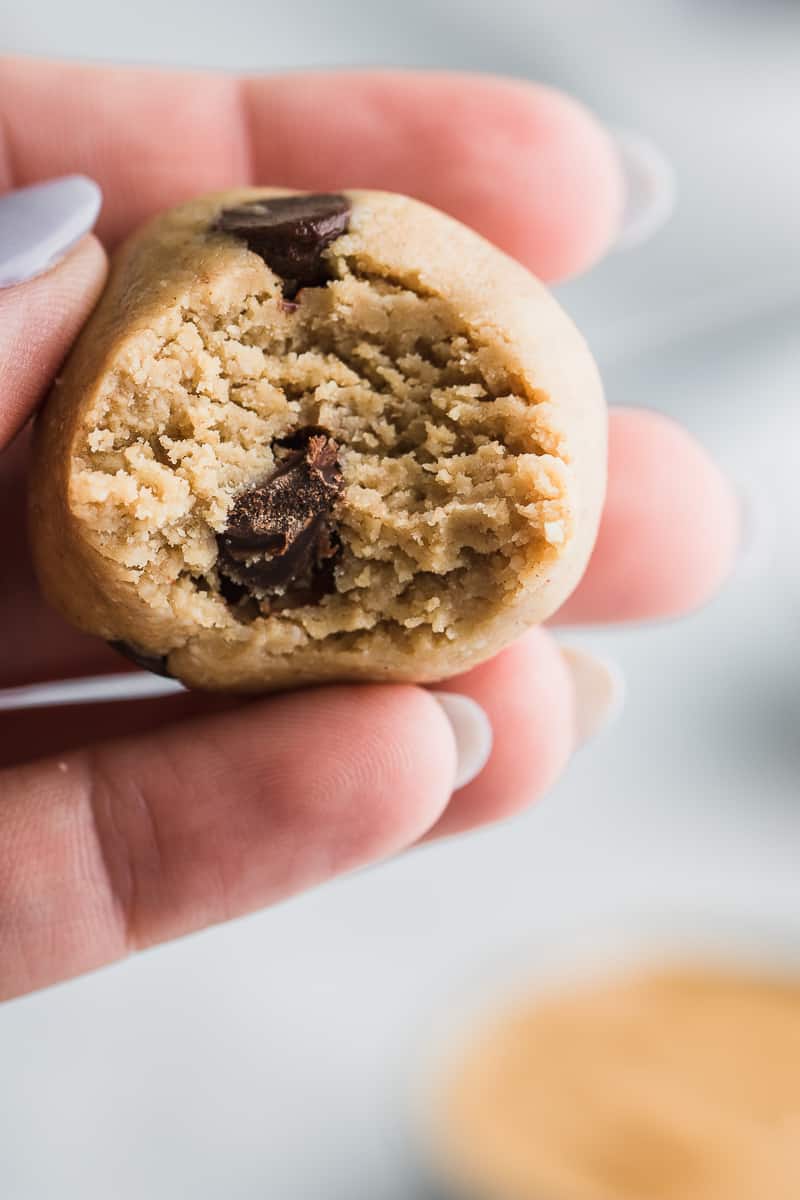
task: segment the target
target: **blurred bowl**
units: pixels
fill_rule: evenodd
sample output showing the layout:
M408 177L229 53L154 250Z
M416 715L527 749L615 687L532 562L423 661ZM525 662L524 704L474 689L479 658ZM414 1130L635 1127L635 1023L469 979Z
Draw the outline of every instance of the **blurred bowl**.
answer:
M444 1093L478 1040L507 1016L535 1007L536 1000L569 996L587 986L609 984L653 971L692 970L733 973L738 977L800 984L800 920L773 923L732 912L663 911L655 913L625 913L596 924L540 930L523 944L497 955L446 995L425 1027L418 1031L416 1050L410 1057L412 1077L406 1091L414 1158L424 1181L421 1194L431 1200L512 1200L498 1192L466 1183L454 1168L453 1153L442 1137ZM563 1200L554 1194L541 1200ZM776 1189L766 1191L777 1200Z

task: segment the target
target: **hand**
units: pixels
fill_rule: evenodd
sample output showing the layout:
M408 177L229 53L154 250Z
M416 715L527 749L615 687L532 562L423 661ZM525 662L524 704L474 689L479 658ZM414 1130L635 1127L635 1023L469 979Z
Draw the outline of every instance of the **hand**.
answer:
M89 969L129 952L265 905L428 838L460 831L512 814L541 794L564 768L572 749L580 687L549 633L538 628L491 662L446 684L445 691L474 701L436 703L434 691L407 686L340 686L252 701L188 694L147 702L10 713L0 718L0 996L11 996ZM43 605L31 572L23 529L27 438L23 431L103 285L106 251L149 214L197 193L252 181L312 189L364 186L409 192L453 213L551 281L590 266L613 242L622 206L622 183L612 143L598 123L572 100L545 88L488 78L392 72L237 78L0 61L0 187L8 189L79 171L99 181L106 199L97 229L46 275L0 291L0 494L4 516L1 685L122 669L105 645L74 632ZM615 411L611 419L610 490L599 540L589 571L560 618L596 622L674 615L704 601L728 570L737 536L736 507L727 486L702 451L675 424L645 411ZM492 758L473 781L452 791L489 745L485 713L494 733Z

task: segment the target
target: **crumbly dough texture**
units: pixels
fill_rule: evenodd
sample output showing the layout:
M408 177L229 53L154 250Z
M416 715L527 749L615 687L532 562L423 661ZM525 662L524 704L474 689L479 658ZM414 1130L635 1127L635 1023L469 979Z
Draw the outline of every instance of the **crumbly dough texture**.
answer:
M344 679L432 681L481 662L558 607L579 580L594 542L605 485L606 418L599 376L582 338L546 290L526 270L460 224L427 206L394 194L352 191L349 229L323 253L330 281L285 301L280 278L238 238L212 229L223 208L286 191L249 189L203 197L152 221L121 250L105 293L37 423L30 534L44 592L78 627L166 660L167 671L193 687L249 691ZM263 596L232 605L221 590L217 541L237 496L269 477L279 464L278 440L305 426L323 426L336 439L345 487L333 513L340 543L332 592L316 602L284 609Z

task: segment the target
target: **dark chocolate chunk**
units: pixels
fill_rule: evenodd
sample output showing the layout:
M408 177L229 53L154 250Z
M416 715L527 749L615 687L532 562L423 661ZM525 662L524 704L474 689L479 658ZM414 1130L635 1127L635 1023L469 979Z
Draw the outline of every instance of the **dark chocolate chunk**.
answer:
M159 675L172 678L167 667L167 657L151 654L140 650L125 641L113 641L108 644L120 654L143 669Z
M230 607L234 607L244 600L249 599L251 594L246 588L224 575L220 576L219 592L222 597Z
M342 545L332 525L331 513L345 486L338 461L338 445L326 429L309 425L276 442L276 446L289 451L264 483L241 494L233 504L225 531L218 536L218 569L225 578L248 591L276 597L271 608L285 608L317 602L334 588L333 569Z
M275 443L278 447L286 449L306 451L311 439L316 437L325 439L333 444L338 455L338 447L333 440L329 431L323 426L308 425L299 428L281 438L276 439Z
M328 277L322 253L330 243L348 230L351 203L343 194L311 194L269 198L252 201L223 211L218 216L214 228L245 240L250 249L261 256L275 273L284 279L284 295L290 301L302 287L325 285Z

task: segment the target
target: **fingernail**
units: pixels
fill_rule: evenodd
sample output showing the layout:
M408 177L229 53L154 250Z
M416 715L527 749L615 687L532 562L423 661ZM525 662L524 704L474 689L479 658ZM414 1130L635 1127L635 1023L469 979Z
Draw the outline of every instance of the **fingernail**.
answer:
M777 509L772 497L767 494L763 480L758 483L754 481L745 481L733 486L739 502L740 520L740 539L734 574L740 578L749 578L760 574L771 566L776 548L778 522Z
M457 748L457 763L454 790L462 787L476 778L488 761L491 752L493 737L490 721L484 710L473 700L460 694L438 691L430 693L440 705L452 728Z
M642 244L667 222L674 209L676 196L676 184L674 171L668 159L649 139L628 130L615 130L612 135L622 168L625 181L625 200L622 218L615 245L615 249L631 249Z
M588 742L614 721L623 708L625 693L624 676L617 664L598 657L580 648L561 646L561 652L572 678L574 693L574 735L576 748Z
M0 195L0 289L28 281L52 267L93 227L103 200L99 186L86 176L74 175L19 189Z

